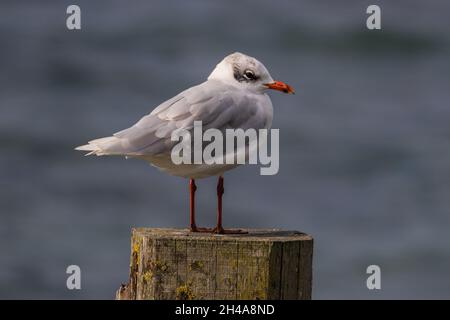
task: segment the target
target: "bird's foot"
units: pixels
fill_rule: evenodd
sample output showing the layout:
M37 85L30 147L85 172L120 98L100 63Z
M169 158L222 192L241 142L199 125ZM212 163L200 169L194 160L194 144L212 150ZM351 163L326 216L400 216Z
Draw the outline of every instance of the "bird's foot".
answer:
M190 227L190 232L202 233L206 233L225 234L248 234L248 231L243 230L239 229L225 229L221 227L209 228L193 226Z
M213 233L214 228L207 228L203 227L191 226L190 228L190 232L207 233Z
M212 233L221 234L248 234L248 231L243 230L239 229L225 229L222 227L216 226L212 231Z

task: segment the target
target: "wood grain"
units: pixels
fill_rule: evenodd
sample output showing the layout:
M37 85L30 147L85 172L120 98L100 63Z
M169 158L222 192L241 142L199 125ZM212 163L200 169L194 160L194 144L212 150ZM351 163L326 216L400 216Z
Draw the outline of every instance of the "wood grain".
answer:
M311 299L312 283L312 263L313 241L311 236L296 231L266 230L250 230L246 235L221 235L192 233L185 229L136 228L132 230L131 245L130 272L128 284L122 285L116 293L117 300L171 299L189 300L200 299Z

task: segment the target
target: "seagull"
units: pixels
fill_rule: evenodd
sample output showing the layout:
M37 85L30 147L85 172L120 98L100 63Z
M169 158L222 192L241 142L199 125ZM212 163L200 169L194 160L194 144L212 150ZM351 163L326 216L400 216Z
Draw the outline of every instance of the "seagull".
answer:
M164 172L189 179L190 203L190 232L205 232L221 234L239 234L248 232L238 229L224 229L222 225L222 197L224 193L224 172L237 167L237 164L174 164L171 158L171 151L176 142L171 139L173 131L181 129L193 131L195 121L202 121L204 130L211 128L219 129L222 133L227 129L271 129L273 114L272 102L266 93L268 89L294 94L293 88L281 81L274 81L265 66L258 60L242 53L236 52L225 57L215 68L205 82L187 89L156 107L151 113L143 117L131 127L116 133L111 136L88 141L88 144L77 147L76 150L89 151L86 155L114 155L140 159L148 162ZM217 191L217 224L215 228L205 228L197 227L195 219L195 193L197 189L195 180L213 176L218 176Z

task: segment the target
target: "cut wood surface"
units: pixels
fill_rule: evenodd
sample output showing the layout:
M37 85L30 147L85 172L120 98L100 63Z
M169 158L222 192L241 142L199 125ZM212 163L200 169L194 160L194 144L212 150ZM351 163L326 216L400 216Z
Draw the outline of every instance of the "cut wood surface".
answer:
M121 286L115 295L118 300L167 299L191 300L196 299L311 299L312 281L312 264L313 240L311 236L297 231L285 231L273 229L250 229L248 234L228 235L193 233L186 229L137 228L132 230L130 275L128 284Z

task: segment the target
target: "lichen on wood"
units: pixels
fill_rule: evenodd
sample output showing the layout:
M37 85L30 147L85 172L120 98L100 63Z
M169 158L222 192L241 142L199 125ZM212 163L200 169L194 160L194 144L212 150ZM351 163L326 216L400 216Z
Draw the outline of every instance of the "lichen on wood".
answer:
M167 229L139 228L132 230L132 236L129 283L121 286L116 295L116 299L178 299L182 300L205 299L310 299L311 295L313 239L304 233L293 231L267 230L249 230L249 234L239 235L216 235L192 233L184 229Z

